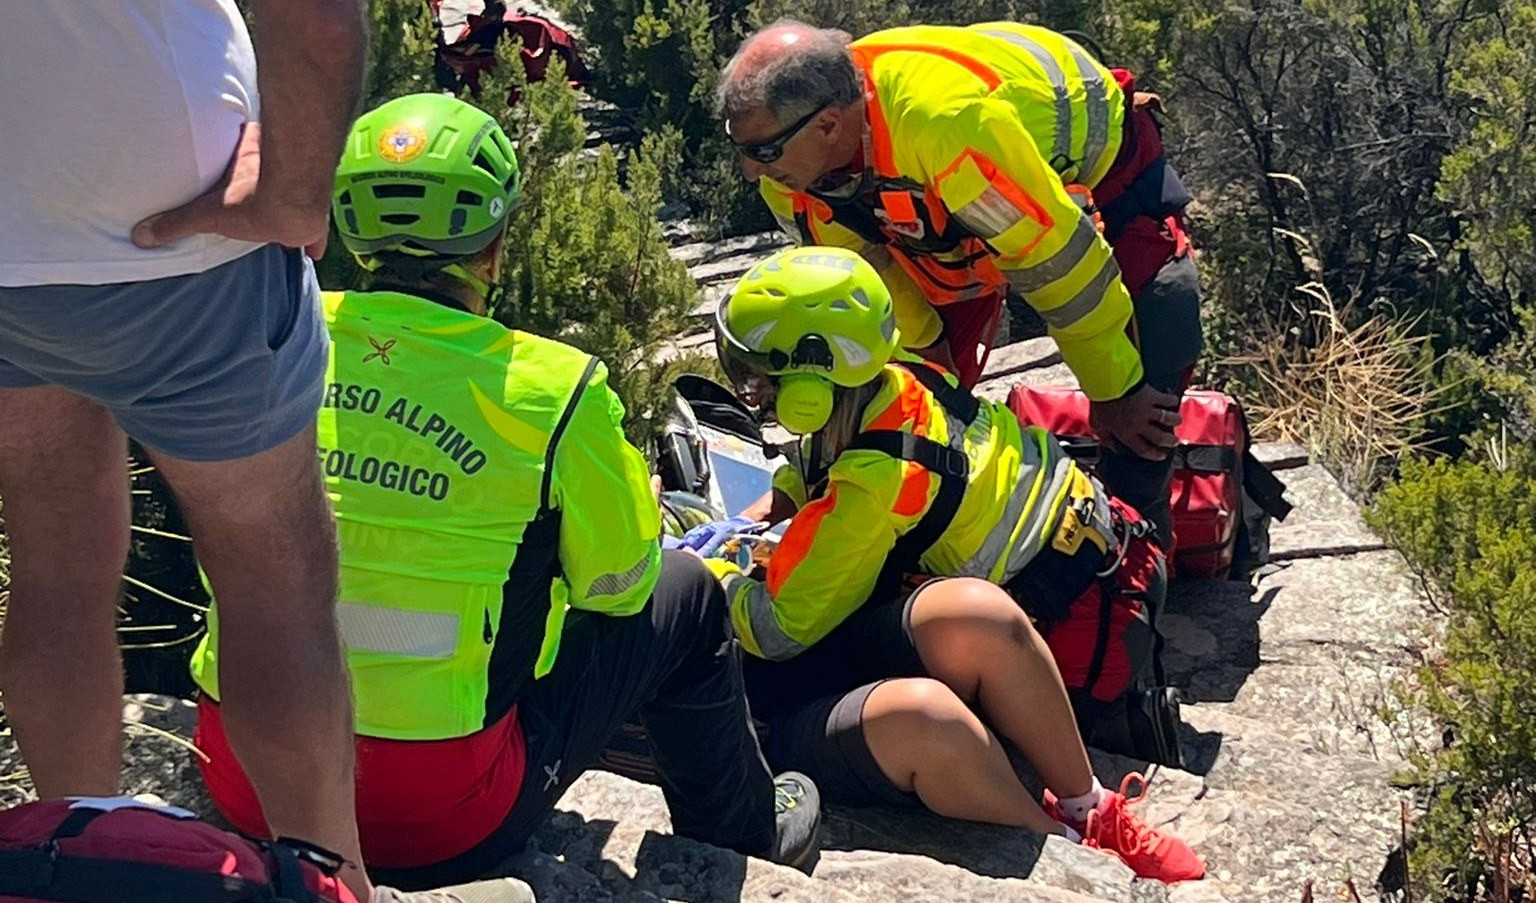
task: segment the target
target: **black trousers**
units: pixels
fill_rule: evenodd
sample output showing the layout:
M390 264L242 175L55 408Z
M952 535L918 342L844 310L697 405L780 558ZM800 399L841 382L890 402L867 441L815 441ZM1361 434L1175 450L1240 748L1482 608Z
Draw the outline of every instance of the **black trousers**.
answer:
M1188 255L1169 262L1133 298L1146 382L1164 392L1180 396L1187 387L1192 369L1204 345L1200 321L1200 289L1198 275L1193 259ZM1146 459L1124 448L1105 449L1098 469L1109 492L1128 503L1156 527L1157 536L1164 549L1172 549L1170 493L1173 464L1171 456L1160 461Z
M739 646L728 630L728 610L721 586L696 557L681 552L664 552L661 578L646 609L630 617L614 617L573 610L567 618L555 667L517 703L527 748L526 770L518 800L500 828L478 846L451 860L424 868L374 871L379 882L406 889L437 887L478 877L524 847L570 784L595 763L616 728L636 717L647 729L675 833L754 856L771 850L775 830L773 781L752 728L743 686Z

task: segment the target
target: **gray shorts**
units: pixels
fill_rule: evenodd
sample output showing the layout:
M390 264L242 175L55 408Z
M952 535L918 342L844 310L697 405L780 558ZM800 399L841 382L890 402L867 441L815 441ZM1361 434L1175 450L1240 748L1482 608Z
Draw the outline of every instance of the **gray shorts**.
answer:
M276 447L316 420L329 350L313 268L302 252L270 245L203 273L139 282L97 286L72 285L0 287L0 390L55 384L105 407L126 433L146 447L186 461L219 461L245 457Z

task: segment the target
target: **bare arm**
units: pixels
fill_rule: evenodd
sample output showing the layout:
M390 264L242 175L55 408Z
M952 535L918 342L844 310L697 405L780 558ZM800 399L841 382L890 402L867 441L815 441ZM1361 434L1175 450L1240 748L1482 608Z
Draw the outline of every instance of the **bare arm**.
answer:
M261 98L263 187L273 203L302 210L314 223L312 240L323 237L337 165L361 95L367 40L360 0L254 0L254 41Z
M248 124L226 177L208 192L180 208L150 217L134 229L134 243L147 247L163 245L195 233L216 233L243 240L279 243L291 247L306 247L314 257L323 251L336 166L360 96L366 40L360 0L253 0L255 26L253 35L262 108L260 127Z

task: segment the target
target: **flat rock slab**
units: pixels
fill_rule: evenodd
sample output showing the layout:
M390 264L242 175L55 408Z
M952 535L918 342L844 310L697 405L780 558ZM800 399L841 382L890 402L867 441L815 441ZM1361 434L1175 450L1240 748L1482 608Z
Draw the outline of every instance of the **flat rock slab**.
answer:
M1263 721L1226 716L1217 705L1190 707L1185 718L1198 729L1220 734L1224 744L1215 769L1201 778L1170 771L1159 772L1154 784L1155 792L1145 804L1146 817L1155 824L1165 824L1197 847L1216 883L1231 889L1230 900L1296 903L1307 879L1336 882L1350 876L1368 880L1378 873L1397 840L1401 795L1387 784L1398 763L1306 749Z
M660 789L601 772L590 772L577 781L559 804L561 813L537 836L538 853L595 876L613 900L637 891L660 898L696 901L873 900L1071 901L1098 900L1150 903L1166 899L1166 889L1137 880L1123 864L1104 854L1055 839L1045 841L1021 830L944 821L924 812L828 809L825 848L814 876L671 836ZM581 881L526 853L508 865L536 888L562 892L558 899L607 899L591 889L567 897Z
M1285 471L1280 476L1286 485L1285 496L1295 507L1284 522L1273 523L1270 531L1271 557L1277 559L1308 557L1359 550L1381 549L1384 545L1365 523L1358 506L1339 486L1337 482L1321 465L1310 464Z
M751 254L766 256L779 248L789 246L789 239L783 233L776 231L767 231L710 242L690 242L674 246L670 250L670 256L690 267L711 263L729 257Z

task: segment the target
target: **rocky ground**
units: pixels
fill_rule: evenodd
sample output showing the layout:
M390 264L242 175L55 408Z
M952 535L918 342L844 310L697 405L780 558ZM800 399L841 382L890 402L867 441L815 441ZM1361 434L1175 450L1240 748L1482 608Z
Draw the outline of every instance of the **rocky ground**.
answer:
M1185 581L1174 583L1164 621L1170 674L1186 691L1184 742L1192 770L1150 769L1146 817L1190 840L1207 859L1209 879L1170 888L1138 881L1112 858L1056 839L1045 842L1022 831L959 823L908 812L831 809L825 850L813 877L670 836L659 790L611 774L591 772L574 785L528 851L507 864L507 870L529 881L545 901L858 901L941 900L1291 903L1307 900L1377 900L1376 878L1400 838L1403 796L1388 784L1413 725L1382 720L1380 709L1423 635L1426 605L1398 555L1383 548L1336 482L1295 447L1261 446L1260 453L1278 467L1297 510L1271 533L1274 562L1251 582ZM152 790L179 804L208 811L188 746L193 710L186 703L155 697L131 697L124 711L129 726L126 779L129 792ZM1070 382L1047 339L1003 346L992 358L982 392L1000 397L1013 382ZM680 246L704 288L706 303L777 240L759 235L724 246ZM21 801L29 789L8 737L0 736L0 805ZM1144 764L1096 753L1095 763L1106 786ZM682 347L702 343L697 336L679 340Z

